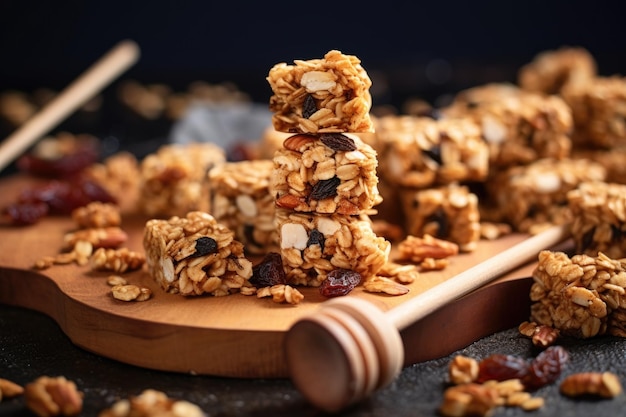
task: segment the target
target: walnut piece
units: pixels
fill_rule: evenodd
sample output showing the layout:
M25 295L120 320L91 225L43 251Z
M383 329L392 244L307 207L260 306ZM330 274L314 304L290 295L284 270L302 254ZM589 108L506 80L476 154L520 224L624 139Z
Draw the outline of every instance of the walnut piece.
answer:
M183 400L178 400L170 398L163 392L152 389L147 389L137 396L132 396L127 399L122 399L113 404L110 408L104 410L99 413L98 417L135 417L146 416L191 417L205 417L206 415L198 406L190 402Z
M78 415L82 409L82 393L78 391L75 383L62 376L56 377L41 376L34 381L26 385L24 391L26 406L39 417L68 416Z
M403 241L398 244L398 251L400 260L420 263L428 258L439 259L443 259L458 254L459 250L458 245L452 242L436 238L426 233L423 237L418 237L411 235L407 236Z
M448 373L450 382L455 385L464 384L473 382L477 379L479 370L478 361L472 358L461 355L456 355L449 364Z
M534 322L525 321L519 325L518 329L521 334L530 338L534 346L541 348L545 348L554 345L560 334L560 330L544 324L538 324Z
M574 397L585 395L592 395L607 398L614 398L622 392L622 387L618 376L610 372L584 372L570 375L563 380L560 386L561 393L567 396Z

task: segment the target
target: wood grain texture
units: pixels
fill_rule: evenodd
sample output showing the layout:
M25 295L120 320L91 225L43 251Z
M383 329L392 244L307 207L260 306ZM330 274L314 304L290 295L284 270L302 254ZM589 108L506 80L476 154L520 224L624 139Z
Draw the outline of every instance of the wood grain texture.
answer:
M153 292L153 297L145 302L124 302L113 299L106 281L110 273L90 271L88 266L58 265L42 271L32 269L33 262L46 255L52 255L61 251L63 234L76 229L70 217L47 217L35 225L23 227L0 224L0 302L36 310L51 316L75 344L94 353L130 364L158 370L244 378L280 378L288 376L283 347L284 335L293 323L318 307L325 300L314 287L300 289L306 297L299 306L277 304L270 300L236 294L225 297L200 296L188 298L163 292L144 270L123 274L129 282L148 286ZM502 278L495 284L464 297L460 302L446 306L402 332L406 355L405 365L446 355L486 335L517 324L528 315L528 296L529 280L516 280L531 275L532 263ZM524 235L512 235L495 241L481 241L476 252L454 256L445 270L422 273L420 279L409 285L410 293L395 297L367 293L358 287L350 296L365 298L385 311L409 299L524 239ZM0 207L14 200L20 189L33 183L33 179L18 176L0 180ZM145 217L124 218L122 227L129 235L128 248L142 252L142 236Z

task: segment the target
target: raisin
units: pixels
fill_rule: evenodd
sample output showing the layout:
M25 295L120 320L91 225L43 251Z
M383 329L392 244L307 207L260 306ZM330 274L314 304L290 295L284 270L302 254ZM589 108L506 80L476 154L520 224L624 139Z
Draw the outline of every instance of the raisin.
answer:
M330 272L320 286L320 294L325 297L331 297L344 296L350 293L361 281L361 275L354 271L346 269L337 269Z
M312 245L317 244L320 246L321 250L322 254L323 253L325 245L325 238L323 234L316 229L314 229L309 233L309 238L306 245L308 247Z
M340 184L341 180L336 176L326 180L320 180L314 185L310 195L310 198L317 200L333 197L337 195L337 188Z
M216 241L210 237L204 236L197 239L195 245L195 250L196 250L194 254L190 255L190 257L199 257L215 253L218 251L218 246Z
M10 205L5 208L5 213L10 217L11 221L14 225L28 225L36 223L41 218L48 214L48 205L42 202L34 202L30 203L15 203Z
M286 278L280 254L274 252L270 252L264 257L262 261L253 267L253 274L249 281L254 285L258 287L264 287L282 284L286 284Z
M320 139L322 143L331 149L337 151L353 151L357 149L357 147L353 139L347 136L340 133L326 133L320 135Z
M537 389L553 382L559 377L565 365L569 360L569 353L561 346L551 346L539 354L530 364L528 373L522 381L527 389L532 390Z
M444 239L449 236L450 232L450 225L448 219L444 210L440 206L437 210L426 219L426 223L435 222L437 225L437 233L435 237L440 239Z
M302 116L307 119L313 115L318 110L317 107L315 100L312 95L308 94L305 98L303 103Z
M510 379L522 379L526 377L529 371L529 362L521 358L512 355L494 354L479 362L479 372L477 382L482 383L489 380L503 381Z
M434 146L427 150L423 150L422 152L427 156L430 158L439 165L443 165L441 151L441 146L439 143L438 145L434 145Z
M593 243L595 232L595 227L583 234L581 241L577 250L581 252L585 251L591 247Z

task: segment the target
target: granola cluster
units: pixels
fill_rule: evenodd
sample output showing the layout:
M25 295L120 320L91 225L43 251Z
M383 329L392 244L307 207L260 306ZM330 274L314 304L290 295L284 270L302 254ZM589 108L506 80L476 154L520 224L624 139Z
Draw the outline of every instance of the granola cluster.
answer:
M206 180L207 173L216 165L225 162L226 158L224 149L212 143L196 143L185 145L163 145L154 153L148 155L141 161L140 168L141 183L140 187L139 208L140 212L153 217L183 216L190 211L209 211L209 186Z
M201 408L195 404L185 400L171 398L164 392L153 389L146 389L139 394L118 400L108 408L99 412L98 417L134 417L147 416L190 417L205 417L206 413Z
M560 96L546 96L506 85L498 100L489 99L494 95L493 90L497 89L497 85L474 87L468 91L460 93L452 104L442 110L445 116L454 118L463 117L470 118L480 125L483 137L489 148L489 165L500 168L526 164L541 158L553 158L558 159L568 156L572 148L571 135L573 124L571 109ZM478 100L467 97L477 96ZM481 89L488 89L484 94Z
M480 238L480 216L478 204L478 198L475 194L470 192L468 187L455 184L445 186L413 191L406 190L402 196L403 205L406 216L405 228L408 235L415 236L422 236L429 235L456 243L462 252L470 252L475 249Z
M565 158L563 159L541 159L524 166L515 166L495 174L492 179L487 185L492 203L497 207L498 215L498 220L511 224L517 231L535 233L550 225L557 224L568 224L571 220L570 210L568 206L568 192L574 190L585 181L603 181L606 176L606 171L603 166L590 160Z
M214 168L209 173L212 214L218 222L223 224L235 233L236 238L243 243L246 253L258 255L277 250L278 238L274 222L275 200L270 190L270 184L275 164L269 160L254 160L234 162L227 162Z
M338 268L357 271L364 279L375 276L387 261L391 244L386 240L373 234L370 220L339 215L312 215L279 209L276 214L279 230L282 259L289 283L295 285L318 286L325 280L328 273Z
M563 334L580 338L589 338L597 335L608 334L626 337L626 261L622 259L612 259L602 253L594 257L582 254L578 254L571 257L564 253L545 250L539 254L537 266L533 272L534 282L530 290L531 303L531 320L537 323L556 328Z
M382 201L377 186L378 182L377 171L378 162L374 150L357 136L348 134L306 135L298 134L288 138L283 142L283 147L274 154L274 170L272 174L270 188L276 199L276 206L300 212L311 212L327 214L338 213L344 215L355 215L366 212Z
M612 258L623 258L626 253L626 208L626 184L609 183L598 181L586 181L567 194L567 202L572 214L571 230L572 236L576 244L576 252L594 256L600 252Z
M380 176L392 184L412 188L425 188L460 181L482 181L487 177L489 165L489 152L486 142L482 139L480 127L470 119L444 119L436 120L426 117L404 115L400 116L390 115L375 119L376 132L373 141L380 163Z
M364 132L372 131L373 127L369 114L371 103L370 91L371 81L360 60L352 55L345 55L336 50L331 50L321 59L295 60L293 66L281 62L270 69L267 79L273 93L270 99L270 109L273 113L272 119L275 130L283 132L297 133Z
M146 255L146 261L150 275L167 292L190 296L204 294L222 296L230 294L245 286L250 286L249 280L252 275L252 262L244 257L244 245L235 239L233 232L207 213L193 210L184 217L174 216L166 220L152 219L147 222L144 229L143 245Z

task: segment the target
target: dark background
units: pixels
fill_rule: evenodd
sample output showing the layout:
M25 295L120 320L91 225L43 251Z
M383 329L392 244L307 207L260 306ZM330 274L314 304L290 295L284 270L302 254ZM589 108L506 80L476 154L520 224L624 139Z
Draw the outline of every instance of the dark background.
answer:
M433 102L442 94L491 81L515 81L516 71L541 51L567 45L585 47L596 57L602 75L626 74L626 36L624 7L620 1L405 1L390 0L374 2L293 0L289 1L152 1L38 1L0 0L0 89L62 88L116 43L125 38L134 39L142 49L141 61L124 76L147 82L165 82L182 89L191 81L200 79L210 82L232 81L259 102L266 102L271 94L265 78L269 69L278 62L317 58L332 48L358 56L374 81L374 104L400 103L408 96L419 96Z

